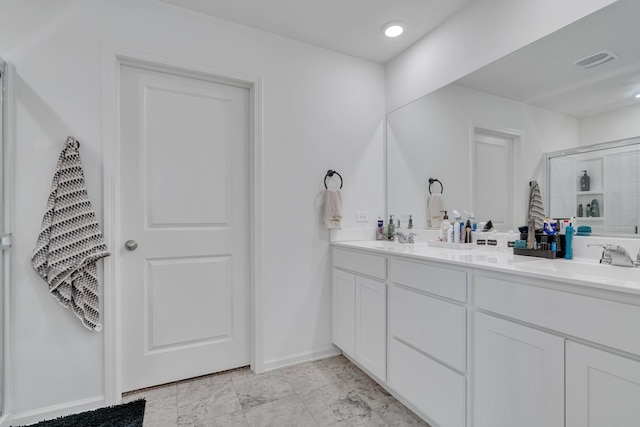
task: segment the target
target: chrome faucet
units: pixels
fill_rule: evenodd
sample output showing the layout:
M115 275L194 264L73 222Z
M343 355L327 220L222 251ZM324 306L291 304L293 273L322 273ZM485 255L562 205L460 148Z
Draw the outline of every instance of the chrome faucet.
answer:
M414 236L416 236L416 234L412 232L409 233L408 236L405 235L401 232L396 232L396 236L398 237L398 242L401 243L408 243L412 244L415 243Z
M597 246L603 248L602 256L600 260L600 264L608 264L617 266L634 267L640 267L640 250L638 254L635 262L634 262L627 250L621 246L609 244L588 244L587 247Z

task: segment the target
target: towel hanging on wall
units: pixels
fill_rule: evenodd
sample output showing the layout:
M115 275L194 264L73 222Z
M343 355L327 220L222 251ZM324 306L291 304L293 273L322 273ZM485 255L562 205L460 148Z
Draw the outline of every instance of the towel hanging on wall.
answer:
M64 148L59 157L41 228L32 258L32 265L36 272L49 284L49 291L66 309L70 306L86 328L99 331L103 328L99 322L99 298L96 261L109 255L87 193L79 152L79 142L72 137L68 137Z
M336 170L329 170L325 176L324 181L324 185L326 190L324 196L323 219L326 229L342 229L342 202L341 189L343 185L342 177ZM332 177L337 174L340 179L340 188L329 188L327 185L327 177Z
M540 231L543 227L544 221L545 220L544 207L542 199L540 190L537 181L530 181L530 192L529 205L528 218L533 218L535 222L535 229Z
M440 227L442 223L443 219L444 207L443 196L443 186L439 179L429 178L429 194L427 202L427 206L428 222L432 228L436 228ZM432 193L432 185L437 182L441 188L441 193Z

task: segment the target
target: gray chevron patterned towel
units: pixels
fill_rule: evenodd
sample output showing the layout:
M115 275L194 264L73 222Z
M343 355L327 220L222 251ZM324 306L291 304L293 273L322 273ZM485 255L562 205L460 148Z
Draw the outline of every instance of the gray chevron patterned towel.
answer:
M40 232L32 259L32 265L36 272L49 284L49 291L66 309L70 306L86 328L99 331L103 328L99 322L99 296L96 264L98 260L109 255L87 193L79 152L79 143L72 137L68 137L65 146L59 158Z
M531 181L530 186L529 209L528 214L528 218L534 218L535 222L535 229L540 231L543 227L543 225L545 218L544 207L540 190L539 186L537 181Z

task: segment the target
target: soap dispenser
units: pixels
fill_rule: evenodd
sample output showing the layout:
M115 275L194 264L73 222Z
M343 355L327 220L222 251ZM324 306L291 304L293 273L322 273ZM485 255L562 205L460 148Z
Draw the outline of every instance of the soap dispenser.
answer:
M444 213L443 220L441 224L441 228L440 241L445 242L449 241L448 240L448 236L451 225L448 220L449 220L449 218L447 214L447 211L440 211Z
M390 215L389 219L388 230L387 229L388 240L393 241L395 240L395 225L393 219L393 215Z
M580 179L580 190L583 191L589 191L590 189L590 178L587 174L587 170L583 170L584 174Z

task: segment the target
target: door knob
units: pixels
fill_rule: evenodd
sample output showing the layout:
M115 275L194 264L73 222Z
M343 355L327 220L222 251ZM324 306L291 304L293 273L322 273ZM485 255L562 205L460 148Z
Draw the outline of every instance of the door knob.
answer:
M125 250L126 249L129 251L134 251L138 246L137 242L134 240L129 240L124 243Z

